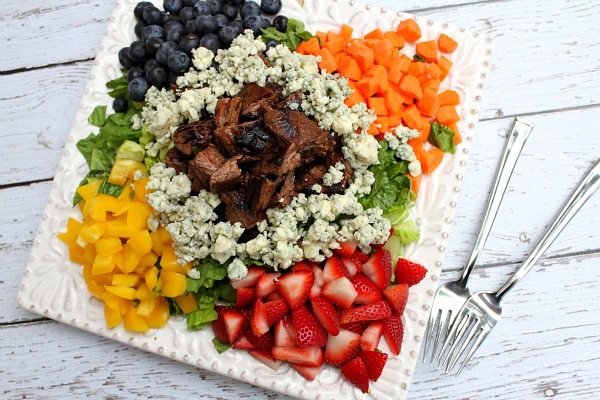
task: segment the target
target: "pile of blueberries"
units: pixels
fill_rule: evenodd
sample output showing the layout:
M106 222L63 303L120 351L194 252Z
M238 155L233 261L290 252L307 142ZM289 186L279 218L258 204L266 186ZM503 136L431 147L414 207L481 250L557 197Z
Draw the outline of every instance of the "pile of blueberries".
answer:
M272 22L262 15L275 15L282 9L282 0L261 0L260 5L253 1L239 0L163 0L164 12L147 1L139 2L134 9L134 14L137 19L135 30L138 39L119 51L118 57L121 64L127 71L129 98L134 101L143 101L147 90L152 86L163 88L167 87L190 68L193 48L204 47L216 53L218 49L228 48L234 39L246 29L251 29L256 36L260 35L261 29L273 26L284 33L287 28L287 18L283 16L276 16ZM126 99L116 99L113 107L117 113L127 109Z

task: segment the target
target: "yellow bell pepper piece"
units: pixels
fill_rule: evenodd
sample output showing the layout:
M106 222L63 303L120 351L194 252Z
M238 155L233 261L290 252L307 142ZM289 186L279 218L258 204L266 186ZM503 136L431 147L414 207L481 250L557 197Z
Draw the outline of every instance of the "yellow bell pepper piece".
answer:
M140 300L145 300L153 298L159 297L158 293L154 291L149 289L145 284L142 284L136 289L135 294L135 299Z
M151 252L150 252L142 257L141 257L140 261L138 265L139 266L146 267L155 266L156 263L158 259L158 257L155 253Z
M187 282L186 275L179 273L163 269L160 274L159 281L162 281L161 294L166 297L176 297L180 296L184 294L187 288Z
M146 187L149 180L147 177L138 180L134 182L134 186L135 198L139 201L144 203L148 200L146 200L146 196L148 192Z
M133 160L123 159L117 159L114 163L108 178L108 182L115 185L123 186L126 182L129 177L133 178L133 174L138 170L145 169L145 166L139 162Z
M70 246L74 245L79 235L80 230L83 224L80 222L70 217L67 222L67 228L65 232L58 235L59 239L61 239L66 245Z
M123 323L125 328L130 331L141 332L146 332L150 329L144 318L138 315L135 309L136 308L132 308L126 312L123 318Z
M152 267L145 272L144 277L147 286L150 290L154 290L156 287L158 281L158 277L159 271L157 267Z
M156 306L158 303L158 298L153 298L149 299L141 300L137 308L137 314L141 316L146 317L150 315L154 310Z
M118 197L119 200L123 201L127 201L133 199L135 196L134 190L129 182L127 182L123 185L123 189Z
M124 263L123 268L125 273L129 273L133 272L139 263L141 258L133 249L127 242L123 247L123 251Z
M104 308L104 314L106 322L108 327L112 329L120 324L122 320L122 316L120 310L116 309L116 310L110 307L105 303Z
M152 248L152 240L150 234L147 230L143 230L133 237L128 240L127 243L136 254L141 257L151 252Z
M125 238L129 238L134 236L137 232L130 228L125 219L118 218L118 219L113 220L106 222L106 230L104 236L106 237Z
M184 265L179 264L178 258L174 250L171 246L164 247L160 263L163 269L184 274L192 268L191 262Z
M87 201L84 208L84 215L87 213L90 217L96 221L105 222L107 212L116 213L122 206L121 202L116 198L112 196L108 195L101 194L94 197Z
M198 309L196 298L194 294L190 293L190 294L183 296L179 296L175 298L176 303L177 303L185 315Z
M113 255L97 255L93 263L92 268L92 273L95 275L106 274L112 272L115 266L114 257Z
M81 186L76 189L76 191L82 198L82 199L86 201L97 195L101 184L101 179L95 179L86 184Z
M83 224L80 230L79 234L79 238L83 239L86 243L95 243L102 238L102 236L106 230L106 225L101 222L95 222L91 221Z
M106 306L114 310L121 312L121 300L123 299L107 291L104 291L101 295L102 300Z
M142 203L138 201L131 201L126 204L127 210L127 225L136 232L139 231L148 229L147 223L148 219L153 213L153 209L148 204Z
M161 240L160 233L157 231L153 231L150 233L152 240L152 244L153 242L152 248L153 252L159 256L161 256L162 255L163 247L164 246Z
M140 276L134 274L130 275L126 274L113 274L111 284L115 286L119 286L134 287L140 280Z
M82 265L86 263L86 259L84 253L84 249L81 247L75 244L74 244L69 247L69 260L73 262L78 264L82 264Z
M104 255L112 255L116 254L122 250L122 244L120 239L112 237L106 237L108 238L103 238L99 240L95 243L95 247L97 254Z
M163 226L159 226L158 230L156 231L159 233L161 240L164 245L167 245L172 244L172 239L169 233Z
M170 315L168 302L164 298L160 297L157 300L157 304L151 314L146 318L146 322L150 328L160 328L164 326L167 322Z
M119 297L130 300L134 299L136 290L134 288L123 286L117 286L105 285L104 288L107 291Z

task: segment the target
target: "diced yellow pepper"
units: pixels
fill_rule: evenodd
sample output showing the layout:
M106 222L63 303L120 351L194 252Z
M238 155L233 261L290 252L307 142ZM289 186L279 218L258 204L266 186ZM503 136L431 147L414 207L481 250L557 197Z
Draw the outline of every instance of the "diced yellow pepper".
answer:
M84 264L86 263L86 259L84 255L84 249L79 246L75 244L69 247L69 257L70 261L71 261L78 264Z
M111 329L117 326L121 323L122 318L121 313L119 309L114 309L105 304L104 307L104 314L107 325Z
M145 164L141 162L137 162L135 166L129 171L129 175L128 176L129 180L134 181L136 173L139 171L143 177L147 177L148 175L148 170Z
M127 182L123 185L123 189L118 197L119 200L123 201L127 201L132 199L136 196L135 195L134 191L129 182Z
M117 286L121 286L134 287L139 281L141 276L132 274L133 275L123 274L114 274L112 277L112 285Z
M130 228L126 221L125 217L124 219L118 218L120 219L113 220L106 222L106 231L104 236L106 237L125 238L129 238L134 236L137 232Z
M95 248L93 244L87 244L84 248L83 253L86 263L90 264L90 265L94 263L96 257L96 253Z
M90 221L85 223L81 228L79 233L79 237L88 243L95 243L101 239L106 229L106 225L101 222L94 222Z
M133 237L128 240L127 243L136 254L141 257L151 252L152 248L152 240L150 234L147 230L143 230Z
M101 194L94 197L87 201L86 202L84 210L84 214L88 213L91 218L97 221L104 222L106 221L106 213L109 212L115 213L120 209L122 205L120 201L115 197L107 195Z
M167 322L170 315L168 302L163 298L158 297L156 302L158 302L153 311L146 319L146 322L150 328L160 328L164 326Z
M93 296L98 299L101 300L101 296L103 292L103 287L95 281L92 281L88 283L88 289L92 295Z
M159 233L161 240L163 244L168 245L172 243L172 239L169 233L163 226L159 226L158 230L156 231Z
M156 263L158 259L158 257L155 253L151 252L150 252L142 257L141 257L140 261L138 265L138 266L145 267L155 266Z
M187 288L187 282L186 275L179 273L163 269L160 274L159 280L162 281L161 294L166 297L176 297L180 296L184 294Z
M145 300L158 297L159 295L158 293L154 291L149 289L145 284L142 284L136 289L135 294L135 299L140 300Z
M125 271L124 264L124 258L122 250L114 255L115 266L117 267L120 272L124 272Z
M71 246L75 244L82 226L82 223L70 217L67 222L67 228L65 232L58 235L59 239L69 246Z
M130 300L134 299L134 296L136 291L134 288L123 286L117 286L105 285L104 288L107 291L121 298Z
M154 290L157 284L158 280L158 275L159 271L157 267L152 267L146 271L144 275L144 278L147 286L150 290Z
M103 238L99 240L95 243L95 247L97 254L104 255L113 255L119 252L122 248L122 244L120 239L112 237L106 237L108 238Z
M77 188L76 192L86 201L97 195L101 184L101 180L99 179L95 179L86 184L81 186Z
M188 263L184 265L179 264L178 258L172 246L164 246L162 255L160 263L163 269L184 274L192 268L192 264Z
M135 197L138 201L146 203L146 196L148 192L146 187L149 179L146 177L138 180L134 182L134 187Z
M149 299L141 300L137 308L137 311L138 315L145 317L149 316L152 312L158 303L158 298L153 298Z
M94 275L105 274L112 272L115 266L114 259L114 255L97 255L93 263L92 268L92 272Z
M133 160L123 159L117 159L114 163L108 178L108 182L112 184L122 186L126 183L127 179L131 176L132 177L136 170L145 169L145 166L139 162Z
M131 201L127 203L127 223L130 228L137 232L137 231L146 230L148 227L147 223L148 219L153 213L153 209L148 204L142 203L138 201Z
M161 240L160 233L157 231L153 231L150 233L152 240L153 243L152 248L153 252L160 256L162 255L163 247L164 246Z
M194 294L190 293L190 294L183 296L179 296L175 298L176 303L177 303L185 315L198 309L196 298Z
M106 291L102 293L101 297L105 305L106 306L114 310L121 311L121 300L123 299L107 291Z
M132 248L127 242L123 247L123 251L124 263L123 268L125 273L129 273L133 272L139 263L141 258Z
M131 308L131 309L127 311L123 318L123 322L125 329L130 331L141 332L146 332L150 329L148 325L144 318L138 315L135 308Z

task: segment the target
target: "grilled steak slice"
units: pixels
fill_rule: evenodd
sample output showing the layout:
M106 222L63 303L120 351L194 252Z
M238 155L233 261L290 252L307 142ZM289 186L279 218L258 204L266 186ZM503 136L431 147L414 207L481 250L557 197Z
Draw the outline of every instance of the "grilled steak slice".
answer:
M218 101L215 112L215 122L218 128L219 127L234 125L238 124L242 108L242 99L239 97L234 97L232 98L220 98Z
M313 157L322 157L333 150L334 146L334 140L327 131L320 128L317 121L310 118L300 111L292 111L289 111L289 121L296 132L296 136L294 142L299 150L304 155L308 155L312 154Z
M275 193L279 184L279 179L273 180L266 178L260 180L257 185L258 189L254 196L254 200L252 206L253 210L256 212L264 210L268 208L271 202L271 198Z
M234 137L238 150L239 150L246 154L257 154L274 151L276 146L274 141L269 134L263 127L260 121L252 121L238 125L239 133Z
M290 121L289 111L271 108L271 109L266 110L263 117L265 126L277 139L285 148L293 141L297 134Z
M302 102L304 97L303 93L299 91L297 91L290 94L283 100L278 104L278 107L281 108L298 109Z
M252 83L244 86L240 96L242 99L241 115L253 115L266 106L271 106L278 102L281 91L281 89L273 85L268 85L264 87Z
M226 160L214 145L211 144L202 151L198 153L189 165L189 175L193 183L198 182L194 185L194 188L208 189L211 176L224 164Z
M293 197L297 194L295 190L294 175L293 173L288 173L285 177L281 186L276 194L272 196L270 207L286 207L291 201Z
M303 171L298 173L297 174L295 186L295 191L299 193L311 188L315 184L321 182L324 174L327 172L327 168L325 164L320 163L315 165L310 166Z
M188 164L189 160L185 155L176 148L173 148L168 152L164 161L167 166L175 169L178 174L182 173L187 174L188 172Z
M189 157L193 156L194 153L204 148L209 144L212 137L213 136L214 124L212 120L201 120L196 122L190 123L179 128L173 133L173 141L175 146L180 152Z
M220 192L232 189L241 182L242 172L237 163L241 156L239 155L226 160L210 177L210 190L214 192Z
M232 223L239 222L246 228L250 228L256 225L260 220L264 219L264 213L256 214L252 212L247 201L239 191L228 191L220 194L219 196L225 206L225 218Z
M237 152L235 142L235 138L238 132L238 128L235 126L223 126L216 129L214 133L216 144L221 152L225 155L230 156L234 156Z

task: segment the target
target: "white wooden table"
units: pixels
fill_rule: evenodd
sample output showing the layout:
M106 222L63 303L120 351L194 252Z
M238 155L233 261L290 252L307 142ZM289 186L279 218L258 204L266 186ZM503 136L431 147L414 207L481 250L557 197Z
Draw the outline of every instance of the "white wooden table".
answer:
M0 7L0 241L0 398L160 398L249 399L281 398L276 394L168 360L59 324L17 308L15 298L28 253L64 142L114 1L98 0L2 0ZM572 189L600 152L600 2L591 0L371 0L373 4L392 6L489 34L494 40L494 68L489 80L476 139L446 259L444 279L454 278L465 261L477 229L507 128L514 116L525 115L537 125L518 165L496 225L472 281L476 289L496 289L526 255ZM460 378L444 376L424 365L418 366L411 389L411 399L599 399L600 391L600 194L587 204L528 278L505 301L505 317Z

